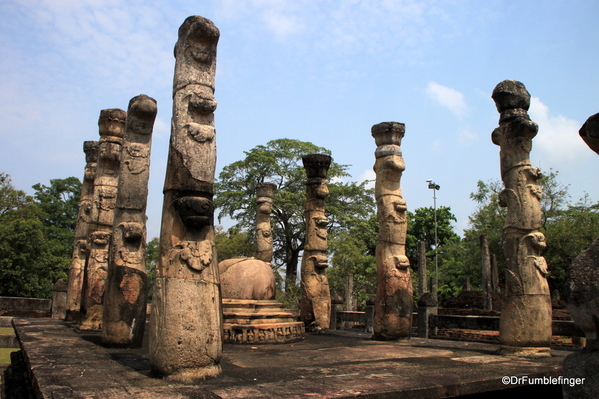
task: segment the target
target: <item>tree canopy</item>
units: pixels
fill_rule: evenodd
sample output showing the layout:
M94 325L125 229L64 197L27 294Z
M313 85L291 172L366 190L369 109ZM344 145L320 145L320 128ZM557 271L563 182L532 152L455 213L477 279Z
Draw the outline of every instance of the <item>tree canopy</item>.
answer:
M0 295L10 296L50 298L54 283L61 278L66 280L72 254L74 238L74 231L77 215L81 185L77 178L57 179L50 181L50 187L39 184L34 185L35 192L34 197L27 196L23 191L17 190L12 186L10 176L0 172Z
M245 152L246 157L223 168L216 185L215 206L220 209L218 218L229 217L237 222L236 226L240 231L247 232L253 238L254 233L256 188L260 183L271 182L277 185L271 218L273 237L274 256L273 263L284 268L287 288L296 282L299 257L303 249L305 228L303 219L306 188L306 174L302 164L302 156L313 153L322 153L331 155L331 151L308 142L289 139L277 139ZM328 185L330 194L326 201L326 213L329 220L329 234L333 235L349 228L356 219L367 218L374 213L374 202L372 190L367 188L368 181L360 182L342 182L341 179L348 176L347 170L348 166L339 164L333 161L328 172Z

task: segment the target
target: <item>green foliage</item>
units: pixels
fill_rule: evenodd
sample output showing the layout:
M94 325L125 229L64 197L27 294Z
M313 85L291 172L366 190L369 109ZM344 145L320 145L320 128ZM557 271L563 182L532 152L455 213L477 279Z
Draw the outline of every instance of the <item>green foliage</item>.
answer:
M159 259L159 254L160 250L159 245L159 239L155 237L147 243L146 248L146 258L147 280L147 287L148 285L147 294L148 301L150 304L153 297L153 290L155 282L156 276L156 272Z
M367 299L376 292L377 274L375 254L376 254L376 243L378 231L378 223L375 215L371 215L370 218L355 219L352 226L333 235L329 241L329 251L331 255L331 266L327 272L331 294L345 297L346 283L346 276L351 273L354 277L354 294L357 299L358 309L364 309Z
M231 227L226 233L221 226L217 226L215 233L215 243L217 251L219 263L224 260L239 257L249 257L254 256L255 250L255 243L252 236L249 233L240 231L238 227Z
M74 230L77 217L81 184L77 178L73 178L51 180L49 187L39 184L32 187L36 190L35 200L12 187L9 176L2 173L0 177L0 247L0 295L27 297L50 297L54 283L61 278L66 280L72 254L74 238Z
M599 204L595 204L586 196L573 205L569 202L568 186L561 184L558 180L559 172L552 170L538 181L543 191L541 202L543 217L541 231L546 235L547 247L542 255L546 258L550 272L548 279L551 289L563 290L567 269L574 258L588 247L599 234ZM499 206L499 195L504 185L498 180L477 183L477 191L469 195L477 204L477 208L469 218L469 226L464 232L464 236L459 244L459 248L446 248L443 252L443 278L445 283L449 285L448 291L458 293L463 286L466 276L470 278L473 289L480 289L480 249L479 238L482 233L487 235L490 253L496 256L499 272L500 286L504 285L505 263L502 246L502 237L507 209ZM450 249L454 255L449 254Z
M272 182L278 185L273 202L273 211L271 217L273 237L273 264L278 267L283 267L286 278L286 290L295 284L299 259L304 243L305 228L303 219L306 189L306 175L302 162L302 156L313 153L324 153L330 155L330 151L311 143L288 139L278 139L256 147L245 153L246 157L223 168L215 187L215 206L220 209L219 220L226 216L236 221L238 230L254 235L255 213L255 193L257 185L266 182ZM373 213L374 203L371 190L366 189L367 182L359 183L352 182L346 183L337 182L340 178L348 176L346 171L347 166L332 162L328 174L330 195L326 204L326 213L329 220L329 231L331 235L350 226L355 218L367 217Z

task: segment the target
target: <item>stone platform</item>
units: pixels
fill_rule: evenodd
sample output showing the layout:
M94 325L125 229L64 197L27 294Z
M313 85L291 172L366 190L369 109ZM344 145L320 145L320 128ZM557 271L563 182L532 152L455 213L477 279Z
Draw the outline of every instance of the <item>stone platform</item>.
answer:
M552 350L553 357L540 359L514 359L496 355L497 345L469 342L412 338L409 344L372 341L369 334L336 331L330 334L306 334L304 341L290 344L244 345L225 344L221 362L223 373L221 377L195 385L178 385L151 377L146 342L144 348L137 350L105 348L100 343L100 333L76 333L67 323L49 319L13 319L14 325L37 398L323 398L444 398L457 396L495 398L518 394L534 395L546 399L561 396L561 386L527 385L503 385L503 376L554 377L561 376L561 365L568 351Z
M252 344L281 343L290 343L303 340L305 330L303 322L297 322L291 314L283 309L283 304L274 300L254 300L232 299L222 299L224 331L223 337L224 343Z

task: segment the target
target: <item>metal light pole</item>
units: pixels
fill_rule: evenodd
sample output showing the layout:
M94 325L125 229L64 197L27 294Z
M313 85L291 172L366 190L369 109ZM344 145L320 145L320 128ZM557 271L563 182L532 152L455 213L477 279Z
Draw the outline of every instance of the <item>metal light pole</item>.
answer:
M433 190L434 210L434 215L435 237L435 278L434 283L435 281L435 286L433 292L435 299L437 298L438 288L438 231L437 227L438 225L437 221L436 204L436 191L440 189L440 186L434 183L432 179L427 179L428 188Z

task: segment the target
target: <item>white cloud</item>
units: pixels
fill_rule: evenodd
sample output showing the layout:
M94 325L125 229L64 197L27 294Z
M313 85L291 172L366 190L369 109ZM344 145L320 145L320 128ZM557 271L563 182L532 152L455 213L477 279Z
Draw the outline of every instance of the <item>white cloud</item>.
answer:
M448 109L458 117L462 117L467 109L463 94L455 89L443 86L434 82L430 82L426 89L426 93L435 101L444 107Z
M375 184L376 174L373 169L366 169L360 176L359 181L361 182L365 180L370 180L370 181L366 186L366 188L374 188Z
M572 162L578 162L587 158L594 154L586 145L579 136L578 131L583 123L569 119L562 115L554 115L550 112L549 108L536 97L532 97L529 113L531 119L539 125L539 131L533 142L533 154L535 150L541 152L540 159L546 159L553 169L567 168Z

